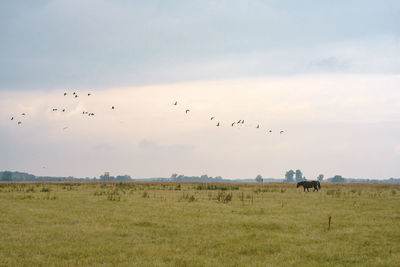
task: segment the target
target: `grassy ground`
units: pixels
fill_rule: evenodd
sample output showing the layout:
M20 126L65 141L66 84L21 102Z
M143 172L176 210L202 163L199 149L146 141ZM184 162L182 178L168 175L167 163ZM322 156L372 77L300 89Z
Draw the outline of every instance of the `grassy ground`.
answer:
M146 266L302 266L322 265L398 266L400 259L400 187L395 185L367 184L323 184L320 192L304 193L302 189L296 189L294 184L266 184L262 185L228 184L183 184L141 183L107 184L103 183L83 184L0 184L0 266L25 266L42 265L65 266L93 265ZM328 231L328 219L330 215L333 221Z

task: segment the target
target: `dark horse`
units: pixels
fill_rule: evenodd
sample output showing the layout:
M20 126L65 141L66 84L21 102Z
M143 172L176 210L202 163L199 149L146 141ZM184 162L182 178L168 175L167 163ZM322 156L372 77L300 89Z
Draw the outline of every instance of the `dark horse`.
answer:
M303 186L304 190L305 193L306 188L309 193L309 188L314 188L313 193L316 189L317 191L321 188L320 182L318 181L302 181L297 183L297 188L301 186Z

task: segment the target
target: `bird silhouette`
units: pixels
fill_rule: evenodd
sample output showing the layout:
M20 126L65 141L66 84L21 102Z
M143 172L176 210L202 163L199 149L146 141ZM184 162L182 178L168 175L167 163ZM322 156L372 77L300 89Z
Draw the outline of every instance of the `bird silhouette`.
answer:
M219 127L220 126L220 122L218 122L216 126Z
M111 109L115 109L114 105L113 107L112 105Z
M18 125L19 125L23 122L20 121L18 121Z
M259 129L260 127L258 124L256 128Z
M20 115L24 116L27 114L23 113Z
M64 127L63 130L65 130L69 127Z
M244 124L244 120L242 120L241 124Z
M188 109L184 112L187 114L190 110Z
M53 111L57 111L58 109L57 108L53 108Z
M79 95L75 94L75 98L79 97L77 96Z
M65 92L64 95L65 96L68 94Z
M237 124L241 123L241 121L240 119L237 123Z
M73 95L76 95L75 91L74 93L73 91Z
M15 118L13 117L10 119L13 120Z
M179 102L175 101L174 105L177 105L178 103Z
M272 130L269 130L269 133L272 133Z
M235 122L234 122L230 125L233 126L234 126Z
M65 112L65 109L63 109L62 112Z
M212 120L216 117L211 117L210 120Z
M284 132L285 131L280 131L280 134L283 134Z
M91 96L91 93L88 93L88 96Z

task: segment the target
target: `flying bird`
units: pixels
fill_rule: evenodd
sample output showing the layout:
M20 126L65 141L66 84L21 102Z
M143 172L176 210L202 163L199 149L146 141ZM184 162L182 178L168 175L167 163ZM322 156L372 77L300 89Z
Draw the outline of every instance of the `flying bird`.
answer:
M57 108L53 108L53 111L57 111L58 109Z
M272 130L269 130L269 133L272 133Z
M230 125L233 126L234 126L235 122L234 122Z
M237 123L237 124L241 123L241 121L240 119Z
M64 95L65 96L68 94L65 92Z
M91 96L91 93L88 93L88 96Z
M64 127L63 130L65 130L69 127Z
M13 120L15 118L13 117L10 119Z
M79 97L77 96L79 95L75 94L75 98Z
M212 120L216 117L211 117L210 120Z
M178 103L179 102L175 101L174 105L177 105Z
M216 126L219 127L220 126L220 122L218 122Z
M18 121L18 125L19 125L23 122L20 121Z
M74 93L73 91L73 95L76 95L75 91Z
M23 113L20 115L24 116L27 114Z
M190 110L188 109L184 112L187 114Z
M62 112L65 112L65 109L63 109Z
M110 108L115 109L115 107L113 106Z
M258 124L256 128L258 128L256 129L260 128Z
M284 131L280 131L280 134L284 133Z
M244 120L243 119L241 123L244 124Z

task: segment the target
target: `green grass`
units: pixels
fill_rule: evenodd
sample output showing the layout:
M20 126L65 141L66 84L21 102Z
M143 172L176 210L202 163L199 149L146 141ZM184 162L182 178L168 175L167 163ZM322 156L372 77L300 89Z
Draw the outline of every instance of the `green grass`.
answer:
M400 259L400 187L396 185L360 184L323 184L320 192L304 193L302 189L296 189L294 184L267 184L261 185L235 184L114 183L72 184L6 184L0 185L0 266L77 266L81 265L130 266L311 266L321 265L342 266L348 265L369 266L398 266ZM328 231L328 216L332 218L332 225Z

